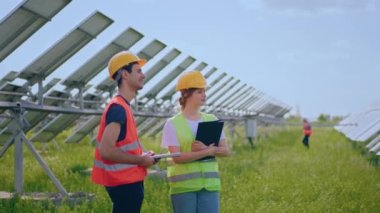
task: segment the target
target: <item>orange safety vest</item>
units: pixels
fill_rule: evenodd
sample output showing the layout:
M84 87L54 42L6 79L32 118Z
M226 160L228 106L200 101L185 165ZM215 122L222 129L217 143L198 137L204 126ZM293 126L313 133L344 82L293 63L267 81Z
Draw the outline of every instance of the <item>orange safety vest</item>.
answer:
M97 184L100 184L106 186L114 186L142 181L143 181L147 173L147 169L145 167L139 166L135 164L117 163L108 160L102 159L98 148L100 144L106 125L106 115L109 109L112 104L118 104L122 106L125 110L126 114L126 134L125 138L121 141L116 142L116 146L123 152L133 155L141 155L143 151L140 143L138 137L135 121L130 107L121 96L116 96L109 102L104 111L101 118L97 138L97 145L95 149L93 170L92 171L92 181Z
M304 135L306 135L310 136L312 133L311 127L310 124L306 123L303 125L303 129Z

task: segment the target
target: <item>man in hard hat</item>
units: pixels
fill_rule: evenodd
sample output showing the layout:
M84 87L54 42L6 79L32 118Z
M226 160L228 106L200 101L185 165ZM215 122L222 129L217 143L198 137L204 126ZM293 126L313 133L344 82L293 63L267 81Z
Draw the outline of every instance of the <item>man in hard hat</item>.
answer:
M118 94L110 100L101 117L98 132L94 163L92 174L92 180L97 184L103 185L111 198L113 205L113 212L140 212L144 196L144 187L143 182L147 172L147 168L155 163L151 153L143 153L142 145L140 144L133 114L130 105L131 100L134 98L138 90L142 89L145 76L142 72L141 67L147 62L130 52L126 51L122 51L113 56L108 63L109 77L117 82L118 86Z

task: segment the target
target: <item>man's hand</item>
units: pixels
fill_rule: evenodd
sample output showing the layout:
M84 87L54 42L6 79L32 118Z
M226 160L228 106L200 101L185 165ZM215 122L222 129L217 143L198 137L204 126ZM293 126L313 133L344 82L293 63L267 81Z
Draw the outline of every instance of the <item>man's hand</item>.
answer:
M143 153L141 157L142 157L142 158L139 164L138 165L145 167L146 167L146 168L151 166L156 163L155 159L152 157L154 154L154 152L150 151L149 152Z

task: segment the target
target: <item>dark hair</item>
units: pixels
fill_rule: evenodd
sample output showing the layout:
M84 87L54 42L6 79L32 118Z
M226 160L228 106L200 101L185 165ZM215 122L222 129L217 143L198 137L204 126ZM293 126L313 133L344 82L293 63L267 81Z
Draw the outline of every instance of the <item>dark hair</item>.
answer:
M184 89L180 91L181 93L181 97L179 98L179 102L181 106L182 109L184 109L186 104L187 99L198 89L196 88L190 88L188 89Z
M115 73L112 77L115 81L116 80L116 76L119 75L121 75L121 72L126 71L129 73L133 72L132 71L133 64L134 65L139 63L137 62L134 62L130 63L122 67L116 72ZM119 87L120 87L122 78L119 78L117 82L118 86Z

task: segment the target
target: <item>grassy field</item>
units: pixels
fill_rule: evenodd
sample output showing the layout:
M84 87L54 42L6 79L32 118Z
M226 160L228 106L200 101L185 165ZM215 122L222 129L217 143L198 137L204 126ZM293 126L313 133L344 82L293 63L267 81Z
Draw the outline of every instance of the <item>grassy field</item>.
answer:
M266 137L261 137L255 144L255 149L251 149L247 142L242 138L236 137L232 144L234 154L228 158L219 159L220 171L222 179L221 204L221 212L380 212L380 166L371 165L368 157L363 155L356 144L347 140L332 129L325 128L315 129L311 141L311 147L308 151L301 144L302 135L299 129L290 129L279 129L265 130ZM60 150L50 143L41 154L57 177L69 192L88 192L96 195L96 199L91 202L86 202L72 207L65 204L57 206L49 202L26 201L17 199L7 200L0 200L0 212L111 212L110 200L102 187L92 184L89 176L81 170L92 166L93 149L86 140L78 144L60 144L68 133L63 133L57 138ZM167 183L161 178L149 177L145 182L145 197L142 212L171 212ZM47 176L24 145L25 158L24 163L24 189L28 192L53 192L57 191ZM0 160L0 191L13 191L13 149L10 149ZM158 152L162 152L158 145L160 138L141 138L145 146ZM42 144L34 144L38 149L42 151ZM165 162L160 162L160 167L165 168Z

